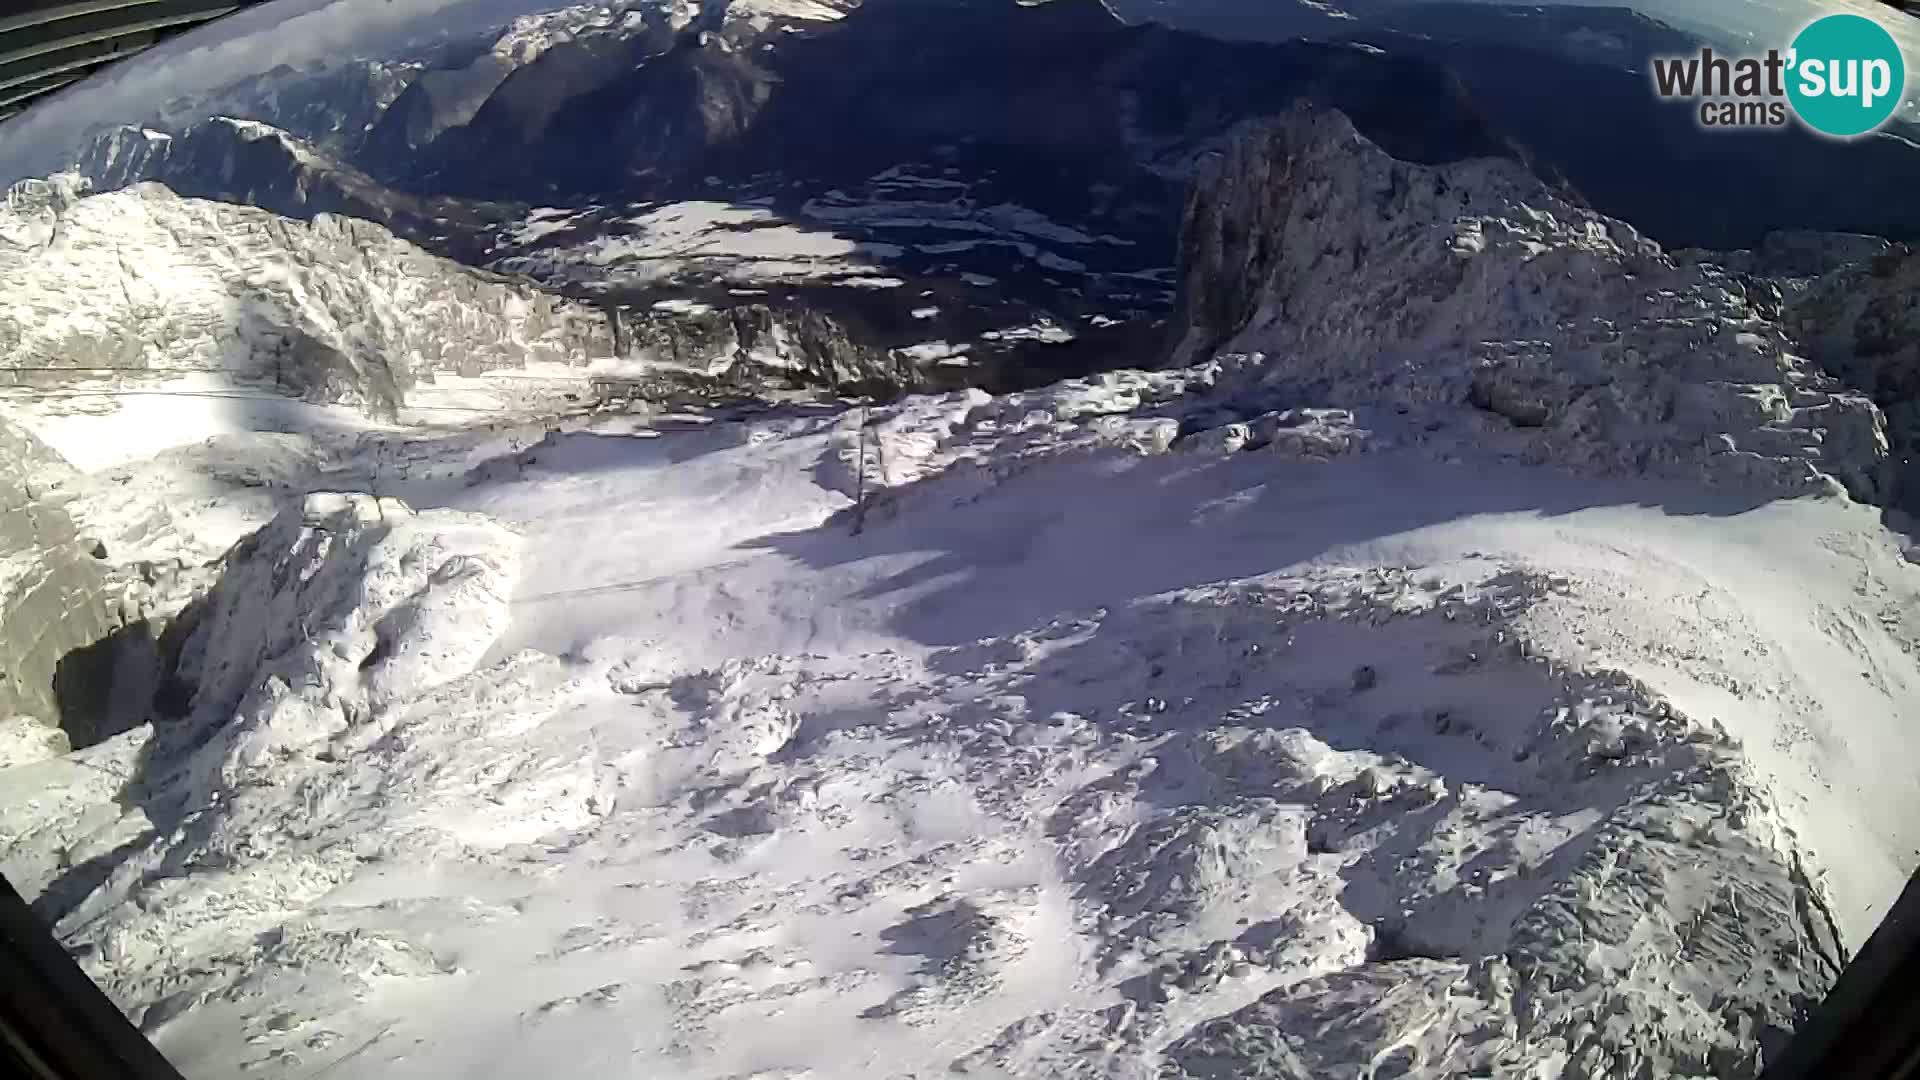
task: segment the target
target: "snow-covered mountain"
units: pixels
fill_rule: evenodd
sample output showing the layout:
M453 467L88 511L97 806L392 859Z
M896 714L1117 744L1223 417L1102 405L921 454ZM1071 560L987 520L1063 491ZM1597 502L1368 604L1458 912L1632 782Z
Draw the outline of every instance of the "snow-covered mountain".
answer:
M515 218L514 208L473 201L409 195L383 186L359 170L276 127L254 120L217 116L172 133L141 127L124 127L104 133L91 144L74 168L94 191L107 192L147 181L161 182L176 194L257 208L304 221L324 212L372 221L447 256L476 260L482 255L485 231Z
M415 387L443 375L468 375L544 363L579 365L612 352L605 314L562 301L529 286L431 256L372 223L324 214L302 223L248 207L184 198L151 183L84 198L72 177L16 185L0 212L0 285L10 300L0 319L0 355L10 367L101 370L110 379L140 372L163 377L208 372L324 401L350 402L390 415Z
M1340 108L1395 153L1415 152L1391 140L1429 137L1426 158L1471 154L1473 131L1492 132L1574 187L1594 206L1671 245L1750 246L1778 227L1920 235L1908 191L1920 181L1920 147L1894 136L1839 143L1798 130L1702 134L1689 111L1648 94L1645 58L1694 48L1694 38L1625 8L1434 3L1133 3L1119 6L1127 22L1094 0L947 0L865 6L797 0L715 5L709 19L681 0L648 0L575 6L466 30L403 59L358 58L311 69L281 69L175 103L138 123L172 133L214 114L264 121L388 185L431 197L456 195L541 205L765 195L779 177L813 186L801 199L896 165L965 147L971 160L947 161L976 182L997 173L1008 200L1059 216L1062 206L1101 201L1086 188L1117 183L1127 203L1177 204L1177 193L1136 191L1125 169L1089 176L1090 156L1190 165L1192 142L1219 135L1219 123L1279 110L1300 95ZM1722 177L1760 175L1768 184L1726 184Z
M1243 133L1196 188L1185 230L1176 362L1228 351L1266 355L1257 386L1270 395L1343 405L1389 405L1408 413L1469 402L1498 418L1511 453L1601 469L1662 471L1792 493L1835 479L1860 499L1885 503L1894 495L1883 419L1857 378L1846 383L1811 360L1783 327L1779 288L1707 263L1677 263L1630 226L1568 203L1518 164L1492 158L1436 167L1396 160L1369 143L1338 115L1302 109ZM1844 270L1823 292L1858 282L1861 272Z
M664 51L677 33L690 25L699 13L698 4L648 2L580 5L522 16L510 22L488 48L423 70L383 112L368 119L365 135L353 157L384 176L402 175L414 167L415 158L448 132L465 126L514 72L560 44L597 39L644 42L642 53Z
M1122 20L1098 0L751 0L715 5L590 3L463 36L353 100L340 124L279 100L323 146L257 117L107 134L76 173L13 188L0 215L0 673L32 681L0 688L0 864L92 977L190 1076L513 1077L553 1072L704 1079L1419 1076L1760 1076L1920 864L1920 781L1906 752L1920 685L1920 544L1886 527L1912 493L1920 261L1884 238L1756 231L1746 251L1668 250L1607 210L1686 207L1602 156L1631 55L1665 30L1619 12L1521 13L1484 41L1369 1L1228 8L1358 31L1317 42L1229 42ZM1543 103L1481 100L1503 54L1526 79L1561 64L1598 118L1543 134ZM1702 224L1701 236L1740 236L1842 159L1812 155ZM96 705L124 659L144 724Z
M17 184L0 207L0 282L11 302L0 314L0 361L29 373L35 386L57 389L74 380L113 390L172 384L175 392L223 392L235 385L322 402L350 403L376 416L432 410L553 407L605 395L759 394L782 388L846 389L880 393L967 382L967 372L940 368L938 357L876 345L874 333L857 334L830 309L765 297L730 297L724 309L684 300L632 306L566 299L523 279L478 270L429 253L371 222L324 212L329 189L319 186L295 192L311 220L293 220L229 202L184 198L153 182L91 195L82 175ZM129 158L100 160L129 171L166 154L171 141L157 133L135 142ZM208 126L281 148L289 148L284 134L219 120ZM1003 349L1011 356L1024 342L1009 335Z
M1153 28L1128 28L1094 0L1037 5L945 2L896 9L731 4L713 28L694 29L689 10L655 5L574 14L521 27L544 45L498 49L419 75L345 161L258 122L217 118L171 135L127 128L99 140L79 167L100 190L154 180L190 196L239 201L303 219L321 211L366 217L440 254L534 280L667 332L675 355L704 352L717 326L671 324L674 311L756 304L797 339L823 316L885 382L924 367L927 377L905 385L1029 386L1123 362L1147 362L1168 301L1182 192L1198 158L1220 142L1238 115L1281 107L1306 93L1351 109L1374 139L1421 161L1507 151L1438 70L1335 45L1234 46ZM846 362L820 353L798 361L804 371L846 370ZM723 356L755 354L747 343L722 345Z
M492 45L490 52L511 67L523 66L555 46L588 37L603 36L625 36L650 27L662 27L673 33L690 25L701 15L701 4L687 0L641 0L621 3L588 3L528 14L514 19Z
M230 115L269 124L334 155L353 153L368 129L430 64L423 60L353 59L300 69L282 65L217 88L171 101L140 121L140 125L175 130L196 124L211 116Z
M73 467L29 432L0 416L0 624L8 628L0 640L0 769L28 755L35 758L122 731L128 724L115 725L114 690L116 671L105 650L87 651L121 627L120 612L108 604L107 572L79 534L69 513L41 497L73 475ZM124 687L127 702L152 697L153 685ZM131 723L145 723L145 703L132 709Z

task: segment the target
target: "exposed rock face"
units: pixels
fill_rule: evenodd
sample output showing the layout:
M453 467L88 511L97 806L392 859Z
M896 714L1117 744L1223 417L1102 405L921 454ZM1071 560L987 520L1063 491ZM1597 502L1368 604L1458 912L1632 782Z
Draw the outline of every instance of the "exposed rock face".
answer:
M1902 507L1920 509L1920 475L1915 474L1916 453L1920 453L1920 256L1904 248L1886 247L1815 280L1786 307L1785 324L1804 341L1810 355L1848 383L1866 389L1885 411Z
M739 380L892 392L918 388L922 381L917 365L881 349L855 341L845 326L828 314L805 307L777 307L755 303L719 309L700 307L677 313L645 312L621 316L622 354L701 375Z
M20 367L123 369L115 372L216 371L317 400L358 404L376 412L392 412L416 383L437 373L475 374L540 360L579 364L611 352L610 326L602 312L427 254L372 223L327 215L297 223L254 208L181 198L159 185L145 184L87 198L68 181L18 184L0 211L0 293L10 301L0 316L0 358Z
M110 601L108 576L63 509L48 500L47 474L65 468L54 453L28 433L0 419L0 722L12 724L15 719L59 724L73 744L86 745L144 716L139 698L146 666L139 657L124 666L117 645L108 640L124 621ZM0 741L26 744L33 729L17 726L20 737ZM116 680L126 692L116 696Z
M1712 265L1679 265L1630 226L1568 203L1515 162L1488 158L1432 167L1391 158L1337 113L1298 109L1277 120L1248 127L1195 187L1185 225L1173 361L1186 365L1222 349L1266 355L1261 381L1317 405L1389 404L1411 410L1469 405L1502 418L1520 456L1605 471L1664 472L1785 492L1813 490L1835 478L1859 499L1888 498L1887 445L1877 409L1799 356L1777 322L1778 290Z
M923 386L924 365L853 335L839 318L805 306L691 304L636 313L561 298L520 280L474 269L428 254L373 223L325 214L299 223L250 207L182 198L153 183L88 196L84 177L18 184L0 211L0 289L12 302L0 315L0 364L30 369L15 380L48 386L83 379L114 383L185 372L210 372L312 401L351 404L383 416L408 405L413 390L441 375L474 376L537 362L559 362L580 372L574 390L585 390L591 363L621 357L627 362L592 374L630 383L638 397L687 392L751 393L772 387L821 387L888 394Z

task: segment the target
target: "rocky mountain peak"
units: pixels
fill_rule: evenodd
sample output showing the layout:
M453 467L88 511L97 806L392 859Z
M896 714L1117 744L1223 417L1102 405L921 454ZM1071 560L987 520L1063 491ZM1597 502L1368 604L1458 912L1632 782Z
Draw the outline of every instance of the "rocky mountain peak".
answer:
M1173 358L1182 364L1218 351L1264 354L1261 379L1335 404L1390 404L1406 410L1465 405L1496 418L1525 456L1612 471L1663 471L1794 491L1832 477L1861 499L1888 498L1887 447L1880 411L1800 355L1798 343L1780 326L1778 289L1710 263L1679 264L1630 226L1569 202L1514 161L1490 158L1427 166L1390 157L1338 113L1303 107L1244 129L1198 182L1187 211Z

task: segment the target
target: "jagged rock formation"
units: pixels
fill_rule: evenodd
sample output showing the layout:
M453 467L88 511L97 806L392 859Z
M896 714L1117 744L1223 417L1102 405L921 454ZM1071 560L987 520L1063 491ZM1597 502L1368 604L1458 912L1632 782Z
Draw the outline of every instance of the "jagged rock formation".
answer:
M1916 454L1920 454L1920 256L1905 248L1886 246L1862 260L1845 265L1808 284L1787 306L1783 322L1805 343L1810 356L1852 385L1866 389L1885 412L1902 507L1920 509L1920 476L1915 473Z
M95 554L95 542L82 539L68 513L52 499L49 481L69 468L31 434L0 419L0 721L19 729L20 735L0 742L31 742L40 725L56 725L72 745L85 746L145 718L143 698L154 691L152 636L130 628L113 596L105 565ZM36 727L21 729L15 721L32 721Z
M1220 350L1265 354L1260 381L1317 405L1391 404L1406 410L1468 405L1502 418L1520 456L1606 471L1663 472L1803 492L1832 477L1859 498L1880 501L1890 497L1882 419L1874 406L1799 356L1778 322L1778 289L1709 264L1679 265L1630 226L1569 203L1513 161L1482 159L1435 167L1394 159L1337 113L1301 109L1246 130L1197 186L1187 216L1173 358L1187 364Z
M184 650L179 675L192 686L195 716L220 728L232 756L242 741L255 744L243 757L254 762L272 747L287 747L329 735L470 670L506 623L506 608L517 567L519 540L505 528L482 516L441 511L417 514L401 502L355 493L315 493L236 546L207 602L207 611Z
M576 364L611 353L610 331L604 315L522 284L426 254L373 223L322 214L310 222L293 222L251 207L186 199L152 183L85 198L73 184L58 180L17 185L0 211L0 290L11 302L0 316L0 358L18 367L122 369L138 372L215 371L317 400L353 403L385 414L404 404L409 389L439 373L475 374L540 360Z

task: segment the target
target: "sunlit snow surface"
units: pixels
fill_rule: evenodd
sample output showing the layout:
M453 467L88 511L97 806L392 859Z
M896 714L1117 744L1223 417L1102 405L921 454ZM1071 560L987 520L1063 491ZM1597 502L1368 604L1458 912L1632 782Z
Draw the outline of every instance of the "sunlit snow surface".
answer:
M92 973L190 1075L523 1076L549 1071L646 1076L1342 1076L1392 1054L1417 1075L1606 1075L1629 1059L1672 1070L1744 1072L1800 994L1823 990L1838 954L1821 896L1856 945L1914 864L1915 778L1900 756L1902 703L1915 700L1916 571L1866 508L1809 499L1754 506L1680 489L1617 485L1395 447L1383 420L1326 410L1286 414L1258 449L1233 427L1201 433L1171 453L1182 376L1125 374L1005 399L962 394L880 410L865 441L855 414L818 406L718 417L339 438L317 486L366 486L410 503L314 498L235 554L194 659L209 710L155 739L142 730L72 756L0 772L0 838L9 876L64 914L58 928ZM200 467L184 452L76 492L75 511ZM861 460L872 504L857 524L849 508ZM254 523L200 525L209 546Z

